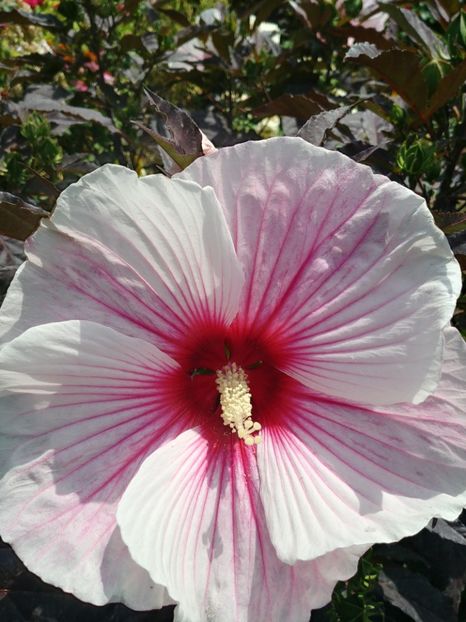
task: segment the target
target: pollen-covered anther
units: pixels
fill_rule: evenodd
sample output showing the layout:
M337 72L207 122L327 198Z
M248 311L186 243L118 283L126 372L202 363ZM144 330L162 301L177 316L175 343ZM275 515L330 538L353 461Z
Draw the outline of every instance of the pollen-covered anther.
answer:
M252 421L252 413L251 394L246 373L240 366L233 362L228 364L220 370L216 371L217 376L216 383L220 396L220 403L222 411L221 415L225 425L229 426L237 434L239 438L244 440L245 444L250 446L260 443L262 439L260 433L261 427L260 423Z

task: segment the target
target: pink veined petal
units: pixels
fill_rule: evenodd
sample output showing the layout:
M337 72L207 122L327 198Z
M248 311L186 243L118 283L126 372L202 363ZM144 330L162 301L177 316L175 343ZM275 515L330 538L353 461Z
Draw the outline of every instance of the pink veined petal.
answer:
M317 392L358 402L385 404L406 401L422 401L435 387L438 380L442 342L441 332L450 319L461 284L460 271L443 234L437 229L423 200L412 192L337 153L313 146L298 138L279 138L234 146L197 160L176 177L193 180L204 186L212 186L222 206L246 280L240 305L238 322L282 339L286 361L281 369Z
M295 408L284 417L284 426L263 430L263 444L257 447L262 497L271 537L280 558L287 562L311 559L340 547L394 541L416 533L435 515L452 521L466 504L466 394L465 389L466 345L455 328L445 331L447 344L442 376L435 394L419 405L403 404L371 409L303 394L296 401Z
M116 507L125 489L141 463L153 450L191 425L190 419L175 409L164 379L177 368L177 364L151 344L120 334L112 329L91 322L70 321L31 328L22 335L0 349L0 403L2 415L0 422L0 499L0 534L15 550L28 567L46 581L73 593L83 600L100 605L110 601L120 601L136 609L152 609L171 602L164 588L154 584L147 573L132 560L122 540L115 518Z
M310 608L321 606L329 601L333 587L338 579L347 578L355 572L358 557L367 547L338 551L313 562L302 562L289 566L279 561L270 542L258 493L259 482L254 457L241 443L229 442L213 444L196 428L185 432L147 458L125 492L116 514L123 538L136 562L148 570L154 581L165 584L171 596L180 603L175 618L179 622L281 622L288 620L308 622Z
M2 310L1 334L7 340L31 326L58 320L82 319L100 322L132 336L150 339L165 349L191 330L193 323L214 322L230 322L236 313L243 279L223 213L211 189L204 189L192 182L169 180L160 174L138 179L135 172L120 166L106 165L67 188L59 198L51 222L44 224L30 240L27 248L29 260L19 272L10 289Z

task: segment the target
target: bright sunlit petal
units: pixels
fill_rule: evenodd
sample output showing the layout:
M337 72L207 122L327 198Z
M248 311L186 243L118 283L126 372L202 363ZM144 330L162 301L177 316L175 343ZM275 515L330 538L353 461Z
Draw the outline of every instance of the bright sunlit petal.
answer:
M224 211L246 279L238 321L247 326L281 336L287 360L282 369L312 389L327 395L373 404L386 404L404 401L421 401L435 388L440 370L442 340L441 331L451 317L461 285L459 268L442 233L437 229L423 200L412 192L337 153L316 147L296 138L280 138L238 145L196 161L179 176L214 188Z
M466 393L464 389L466 361L466 345L456 329L447 329L446 334L447 345L441 380L435 393L420 405L399 404L389 407L369 408L301 393L283 421L283 426L264 431L263 443L258 449L259 470L262 484L261 490L270 533L280 558L289 563L299 559L311 559L339 547L395 541L418 532L434 515L451 521L456 518L466 503Z
M165 377L178 368L175 362L148 343L122 335L111 329L91 322L71 321L32 328L0 350L0 393L2 401L2 425L5 432L0 438L0 497L9 501L0 503L0 528L3 538L12 545L30 569L47 581L74 593L82 599L100 605L110 601L121 601L136 609L153 609L169 602L164 588L153 584L148 575L134 563L122 541L115 519L116 505L141 462L157 447L181 432L190 423L181 414L169 409L169 397L164 393Z

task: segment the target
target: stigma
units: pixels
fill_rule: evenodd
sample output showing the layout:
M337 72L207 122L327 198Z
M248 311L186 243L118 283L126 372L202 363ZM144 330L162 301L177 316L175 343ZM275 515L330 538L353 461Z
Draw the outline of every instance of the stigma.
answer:
M251 446L260 443L262 439L260 434L261 424L252 420L252 413L251 394L246 373L242 368L234 363L229 363L224 367L216 372L216 383L218 391L220 395L221 414L224 424L230 427L246 445Z

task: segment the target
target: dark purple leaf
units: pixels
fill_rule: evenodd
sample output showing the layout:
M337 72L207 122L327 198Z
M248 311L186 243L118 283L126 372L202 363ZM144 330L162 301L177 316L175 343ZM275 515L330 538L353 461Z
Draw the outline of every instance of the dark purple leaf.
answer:
M234 34L226 29L219 29L212 32L211 36L212 42L221 59L228 65L230 65L232 61L232 48L234 45Z
M236 132L231 129L225 116L211 106L203 110L196 110L192 112L193 118L201 130L218 148L222 147L229 146L250 140L256 140L260 137L253 131L243 132Z
M438 227L443 231L448 234L457 232L462 231L466 229L466 213L462 212L447 212L435 210L432 210L432 214Z
M457 622L451 601L440 591L433 586L425 576L413 572L407 568L387 567L379 574L379 583L385 599L393 606L401 611L411 620L415 622Z
M289 0L289 4L295 12L304 22L307 27L314 31L318 31L329 23L334 13L334 8L328 4L320 1L321 0Z
M177 107L171 104L153 92L146 90L146 95L152 107L155 109L156 113L162 117L164 130L168 133L168 137L163 136L151 128L149 128L138 122L134 122L137 126L153 138L156 142L174 161L177 165L183 169L200 156L203 155L202 140L202 132L189 114Z
M427 119L425 109L428 98L428 87L423 77L420 57L414 51L397 49L381 50L371 43L360 43L354 45L346 54L345 59L371 69L397 92L413 109L424 123Z
M8 102L9 110L10 114L15 114L21 120L26 119L30 111L36 111L44 113L51 123L64 123L67 125L72 125L82 123L93 122L103 126L113 133L119 132L111 120L100 112L89 108L79 107L67 104L60 91L51 87L47 89L47 85L38 85L27 90L24 100L17 102Z
M159 6L156 10L162 13L168 17L174 22L180 25L185 28L190 28L191 24L187 17L179 11L172 9Z
M19 240L24 240L32 234L38 227L41 219L50 216L49 212L31 204L12 194L5 192L0 192L0 235L4 235Z
M156 33L147 33L140 38L144 47L150 54L154 54L159 48L159 42Z
M65 154L61 163L56 168L66 174L76 175L81 176L97 169L98 165L88 159L88 154L84 153L79 153L75 154Z
M332 29L331 33L336 37L346 39L351 38L358 42L366 42L374 44L380 49L391 49L395 44L394 40L389 39L381 32L373 28L368 28L360 25L356 25L349 23L342 26Z
M25 259L24 252L24 245L22 241L9 238L4 236L0 236L0 305L4 297L11 281L17 269ZM0 546L0 589L4 588L6 583L2 583L3 562L5 561L5 556L2 557L2 549Z
M342 124L350 129L352 134L356 140L367 143L370 145L378 147L385 145L389 140L388 136L392 133L394 129L392 124L388 122L379 115L375 113L370 109L366 109L358 111L346 116Z
M348 143L338 150L352 158L354 161L370 165L374 171L388 176L392 174L393 166L393 159L389 151L379 146L365 144L357 141L356 142Z
M442 12L442 16L447 20L455 15L460 11L461 5L461 0L435 0L435 5L436 3L438 9Z
M384 3L380 5L380 10L386 12L414 42L421 46L429 56L435 56L448 57L448 49L446 45L427 25L424 21L420 19L416 13L412 10L400 8L391 3Z
M456 252L455 255L456 258L459 263L462 270L462 271L466 272L466 243L465 246L464 253L460 253Z
M412 546L426 559L429 569L428 577L431 583L445 595L450 600L452 610L457 614L460 604L462 592L466 585L466 550L465 525L459 520L452 523L448 523L440 519L434 519L433 524L412 539Z
M462 254L466 255L466 229L458 232L452 233L448 235L448 240L452 249L455 254Z
M173 622L173 607L165 607L161 610L147 611L135 611L121 604L110 604L103 606L95 606L81 601L72 595L44 583L35 575L29 572L17 557L11 548L0 540L0 621L5 622ZM1 583L2 569L5 576L5 583Z
M255 17L253 27L254 30L257 29L260 24L261 23L269 18L273 11L283 3L283 0L262 0L254 5L247 11L247 15L254 15ZM242 15L242 19L244 19L246 15Z
M144 49L144 45L141 36L132 33L128 33L123 36L120 40L119 44L122 51L126 52L130 50L139 50Z
M459 520L453 523L449 523L442 519L436 519L433 524L427 527L428 531L429 531L443 539L465 547L461 553L466 556L466 526L459 521ZM455 550L459 553L458 549ZM466 571L466 565L465 567L465 573Z
M446 75L441 79L437 86L436 90L432 96L426 113L428 117L432 116L435 112L450 100L456 96L460 88L464 85L466 78L466 60L463 60L460 64L456 66Z
M38 26L50 29L56 29L61 28L62 24L57 18L49 14L23 11L19 9L13 9L9 11L0 10L0 23L13 23L22 26Z
M0 547L0 590L3 590L9 587L12 583L21 573L25 571L25 567L19 559L14 553L12 549L8 547Z
M333 110L325 111L311 117L301 128L296 135L311 143L318 146L322 145L325 139L327 132L333 129L339 121L345 117L350 111L353 106L343 106Z
M329 101L325 95L315 92L302 95L284 94L273 100L253 110L253 114L257 116L262 117L277 115L294 117L301 120L307 119L311 116L326 110L336 108L336 105Z

